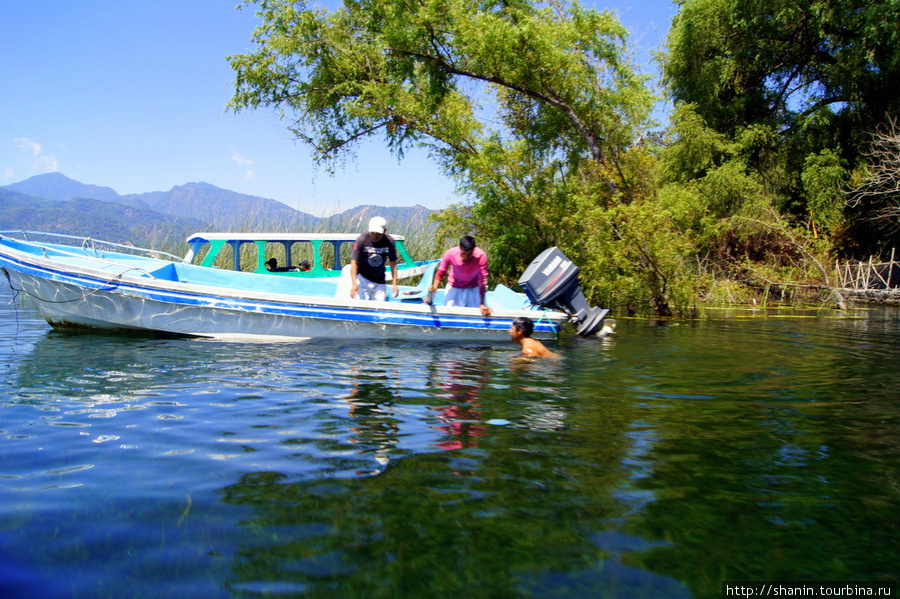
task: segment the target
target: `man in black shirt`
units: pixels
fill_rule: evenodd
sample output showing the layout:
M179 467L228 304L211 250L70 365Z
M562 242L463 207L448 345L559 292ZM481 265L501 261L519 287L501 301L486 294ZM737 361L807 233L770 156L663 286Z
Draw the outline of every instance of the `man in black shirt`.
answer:
M389 263L393 277L392 290L394 298L399 295L396 246L393 238L386 234L386 220L382 217L373 217L369 222L368 232L360 235L354 243L351 255L351 287L350 294L352 298L383 301L387 300L386 291L385 263Z

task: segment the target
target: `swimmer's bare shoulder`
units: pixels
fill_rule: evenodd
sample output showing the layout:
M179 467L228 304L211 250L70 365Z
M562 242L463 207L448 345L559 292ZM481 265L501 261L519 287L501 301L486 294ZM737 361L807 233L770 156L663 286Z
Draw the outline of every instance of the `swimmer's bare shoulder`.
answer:
M561 357L559 354L550 350L541 342L532 338L527 338L523 340L522 347L522 354L526 356L535 357L540 357L557 358Z

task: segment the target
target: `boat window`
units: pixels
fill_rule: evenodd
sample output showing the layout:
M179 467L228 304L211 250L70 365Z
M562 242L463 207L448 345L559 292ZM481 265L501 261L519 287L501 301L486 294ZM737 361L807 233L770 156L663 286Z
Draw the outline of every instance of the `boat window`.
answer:
M322 259L322 267L327 270L334 269L335 263L335 253L334 244L330 242L323 242L320 247L319 251Z
M203 243L199 248L196 254L192 257L191 262L193 264L202 264L209 254L212 246L208 243Z
M211 240L207 250L205 245L200 254L204 256L200 264L204 266L228 270L234 269L234 253L232 245L223 240Z
M280 242L270 242L265 243L264 256L264 264L272 258L276 259L279 267L296 266L297 263L292 261L289 263L286 255L285 244Z
M291 244L291 266L299 266L304 260L309 262L312 266L314 263L314 256L313 247L311 243L304 241L299 241Z
M350 256L352 251L353 243L342 243L340 249L340 267L350 263Z
M240 269L234 267L233 260L229 268L246 272L257 272L262 264L264 269L265 257L260 255L259 246L254 242L233 242L230 244L232 248L240 248L236 251L232 250L231 254L240 256L238 257Z

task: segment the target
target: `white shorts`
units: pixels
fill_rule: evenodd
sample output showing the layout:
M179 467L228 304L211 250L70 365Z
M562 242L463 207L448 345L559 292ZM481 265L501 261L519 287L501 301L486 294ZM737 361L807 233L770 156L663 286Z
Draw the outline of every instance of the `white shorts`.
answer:
M386 284L373 283L359 273L357 276L358 291L357 298L364 300L386 301L387 297Z
M463 307L478 308L481 304L481 295L479 287L465 288L461 288L451 287L447 289L445 297L445 305L451 307Z

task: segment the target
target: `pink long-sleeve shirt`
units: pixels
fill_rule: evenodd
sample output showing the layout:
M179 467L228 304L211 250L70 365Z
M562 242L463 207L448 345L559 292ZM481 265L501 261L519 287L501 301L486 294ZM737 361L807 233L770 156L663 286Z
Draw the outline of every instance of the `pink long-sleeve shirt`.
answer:
M446 251L441 260L436 273L437 280L442 281L446 272L450 268L448 283L450 287L463 288L471 288L478 287L482 294L486 293L488 274L488 257L479 247L475 247L471 259L467 262L463 262L460 255L460 248L456 246Z

